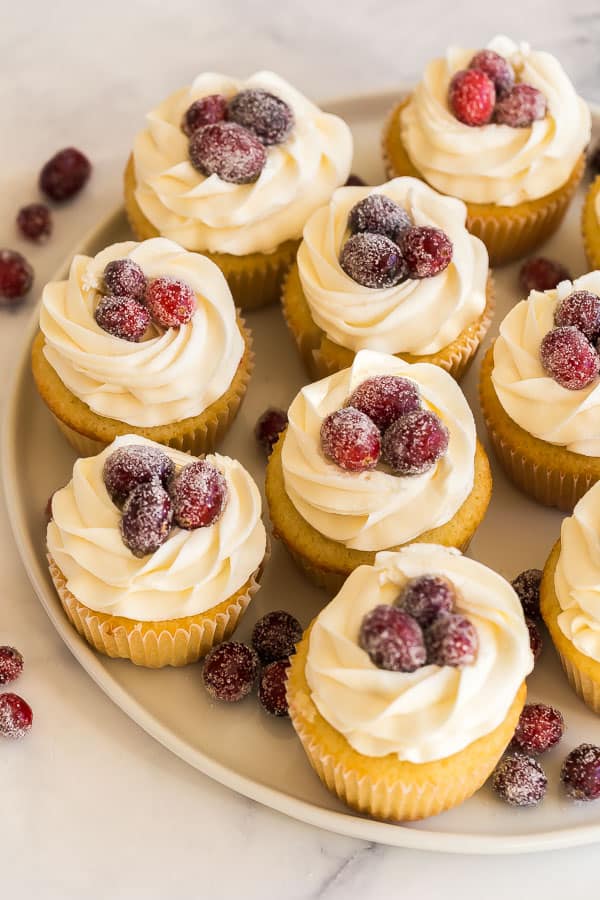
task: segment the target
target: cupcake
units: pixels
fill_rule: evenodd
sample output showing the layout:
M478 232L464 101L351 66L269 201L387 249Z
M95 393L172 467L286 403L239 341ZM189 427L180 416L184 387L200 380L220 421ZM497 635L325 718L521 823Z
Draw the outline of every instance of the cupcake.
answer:
M578 500L600 477L600 361L595 346L600 334L600 272L595 271L574 280L561 282L556 289L544 292L534 291L510 311L501 324L499 336L483 360L480 378L480 395L482 410L493 447L506 473L518 488L541 503L570 511Z
M487 245L492 266L508 262L532 252L558 228L584 171L584 151L591 135L590 111L578 95L559 62L551 55L514 42L505 37L495 37L484 51L450 48L445 57L430 62L418 87L392 111L384 129L383 147L388 176L413 175L422 178L435 189L463 200L468 207L467 227Z
M436 543L465 549L485 514L491 494L491 476L487 456L477 440L473 416L458 385L442 368L425 363L410 364L391 355L359 350L351 367L303 388L291 404L288 424L269 458L266 477L266 494L275 537L280 538L300 567L316 583L334 594L352 571L362 564L373 565L377 551L395 549L412 542Z
M52 496L52 517L47 530L47 548L50 573L67 617L92 647L108 656L123 658L145 667L181 666L195 661L232 633L256 590L266 550L266 534L261 518L260 493L247 471L236 461L217 454L195 461L188 455L133 434L121 436L97 456L77 459L71 481Z
M430 544L415 544L393 553L378 553L372 566L361 566L351 574L336 597L318 614L292 657L287 689L291 720L311 764L327 788L355 810L381 819L408 821L435 815L465 801L486 781L513 735L526 696L525 678L533 667L528 631L517 596L506 580L480 563L462 556L457 550Z
M244 81L213 73L199 75L191 86L178 90L147 116L147 127L137 136L125 174L125 206L134 235L142 239L163 235L190 250L208 254L224 272L237 305L248 309L278 300L282 277L294 258L304 224L313 211L328 201L335 188L347 181L352 157L352 138L348 126L338 117L324 113L281 78L270 72L259 72Z
M591 269L600 269L600 176L597 176L587 192L582 214L582 229L585 251L589 265Z
M466 208L462 202L440 195L415 178L397 178L377 188L348 186L337 190L328 205L315 212L306 224L297 258L284 285L282 298L285 316L311 376L317 378L350 366L357 352L366 349L393 354L409 362L426 362L440 365L457 378L465 371L490 323L494 308L486 247L465 229Z
M67 280L46 284L41 300L40 329L32 346L32 368L37 389L64 434L80 455L96 454L120 435L134 432L163 444L197 454L213 448L234 419L248 383L253 364L250 333L236 314L230 290L219 268L206 257L186 251L171 241L158 238L139 243L128 242L112 245L93 257L75 256Z

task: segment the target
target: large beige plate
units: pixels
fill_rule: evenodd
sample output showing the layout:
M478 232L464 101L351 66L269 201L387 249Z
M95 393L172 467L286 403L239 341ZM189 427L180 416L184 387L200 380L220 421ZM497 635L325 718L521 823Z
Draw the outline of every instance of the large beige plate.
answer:
M69 478L74 457L36 394L29 369L29 347L35 326L33 322L11 389L3 432L3 470L7 504L22 559L33 585L55 628L92 678L141 727L191 765L229 787L283 813L327 829L366 840L406 847L469 853L527 852L600 841L600 803L577 806L562 797L558 782L559 765L566 751L583 740L600 740L600 723L569 690L549 641L530 683L530 699L550 701L564 712L568 728L562 745L544 760L550 783L548 795L538 810L514 811L500 804L487 787L460 808L423 823L401 826L372 821L350 813L324 789L310 768L288 722L268 719L251 698L232 709L210 703L202 687L198 667L151 672L96 655L68 624L61 610L45 567L43 511L48 495ZM224 444L224 452L240 458L261 484L265 464L254 444L252 429L257 416L269 403L286 407L306 379L278 308L248 316L255 337L257 368L239 418ZM517 493L496 468L494 493L490 510L471 547L470 554L511 578L524 567L541 566L559 531L561 514L541 508ZM254 620L269 609L284 607L294 612L305 625L324 602L324 596L303 579L276 544L263 586L238 635L245 639ZM340 100L327 106L351 123L356 141L355 170L373 184L383 180L378 148L381 122L397 96L391 93ZM575 275L585 271L578 226L580 196L559 234L547 250L567 263ZM77 251L93 254L110 243L130 237L120 209L85 239ZM518 297L515 266L497 272L498 322ZM476 389L477 363L463 384L480 426ZM69 260L58 273L63 277Z

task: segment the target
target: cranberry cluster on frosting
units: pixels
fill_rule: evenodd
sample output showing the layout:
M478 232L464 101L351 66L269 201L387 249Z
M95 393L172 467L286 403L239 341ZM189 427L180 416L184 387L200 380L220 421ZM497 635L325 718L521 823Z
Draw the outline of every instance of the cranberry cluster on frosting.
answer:
M188 531L214 524L222 515L227 499L227 483L222 473L207 460L195 460L176 473L174 463L160 448L144 445L129 445L117 449L106 458L102 474L105 487L114 504L122 510L120 528L123 541L133 555L140 558L157 550L168 539L173 524Z
M140 342L152 321L162 328L178 327L190 321L196 308L196 297L191 287L183 281L165 277L147 280L140 266L129 257L112 261L105 268L103 275L104 290L94 313L95 321L106 333L131 342Z
M600 333L600 297L588 290L580 290L572 293L563 299L556 308L554 316L554 328L545 335L540 346L540 360L545 372L563 387L569 390L580 390L591 384L600 372L600 357L598 352Z
M359 643L376 667L390 671L411 672L425 665L433 665L458 667L473 664L479 647L476 629L469 619L454 611L457 596L455 586L443 576L426 574L409 580L404 587L393 605L383 604L377 606L364 616L359 630Z
M368 378L355 389L345 406L328 415L323 421L320 432L321 448L327 458L349 472L363 472L374 468L381 459L398 475L417 475L425 473L444 455L448 447L449 431L436 414L422 407L418 386L408 378L391 375L381 375Z
M210 95L194 101L184 114L181 125L182 130L189 137L189 156L192 166L206 176L215 174L224 181L239 184L251 183L258 179L266 162L266 147L282 143L286 140L294 124L293 111L287 103L274 95L262 89L247 89L236 94L229 100L221 94Z
M547 107L546 98L542 92L530 85L523 82L515 83L515 72L510 62L499 54L490 50L480 50L471 60L467 69L456 72L449 84L448 101L451 112L461 122L469 126L481 126L493 122L517 128L529 127L534 121L545 118Z
M452 258L453 247L449 237L439 228L414 226L407 212L384 194L372 193L352 207L348 219L348 225L351 235L343 245L340 257L340 264L345 273L357 283L368 288L379 289L391 287L408 278L417 279L431 277L440 273L448 266Z

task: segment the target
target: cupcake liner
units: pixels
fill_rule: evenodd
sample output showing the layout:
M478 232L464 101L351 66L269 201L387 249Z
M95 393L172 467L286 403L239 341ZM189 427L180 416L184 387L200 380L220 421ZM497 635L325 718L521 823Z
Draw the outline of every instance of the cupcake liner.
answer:
M590 270L595 270L600 269L600 218L596 211L596 203L597 199L600 194L600 175L598 175L588 190L582 211L581 227L585 252L588 262Z

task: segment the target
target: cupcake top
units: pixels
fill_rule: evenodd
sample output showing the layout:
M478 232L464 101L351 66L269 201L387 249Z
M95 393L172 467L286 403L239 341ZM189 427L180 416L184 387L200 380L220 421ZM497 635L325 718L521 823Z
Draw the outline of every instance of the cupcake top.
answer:
M600 456L600 364L594 345L600 335L600 271L594 271L574 280L561 282L556 289L544 292L534 291L510 311L500 325L500 333L494 345L492 381L500 403L511 419L530 434L540 439L586 456ZM564 339L564 346L551 353L552 336ZM587 327L579 317L584 314L591 319ZM585 329L585 333L575 326L579 323Z
M200 467L193 457L133 434L119 437L98 456L77 459L71 481L52 496L52 519L47 528L47 549L65 577L68 590L85 606L98 612L143 621L165 620L200 614L229 598L246 583L262 562L266 547L266 533L261 518L261 498L255 482L238 461L216 454L207 456ZM210 515L194 519L186 505L183 484L195 474L202 490L208 485L220 498ZM140 548L132 522L137 513L149 518L148 506L160 499L160 516L168 506L168 515L150 535L158 545L152 552L142 553L149 546L147 533L141 535L147 546ZM123 462L108 475L107 460L119 461L114 452L123 453L124 448L135 448L138 459ZM157 457L165 464L151 483L146 483L149 464L156 466ZM130 480L121 494L118 488L135 475L136 485ZM183 470L188 472L182 480L178 478ZM141 488L141 498L134 495Z
M44 355L65 386L94 412L134 426L145 427L169 424L199 414L225 393L232 381L244 353L244 340L239 328L231 292L219 268L206 257L186 251L174 242L159 237L141 243L127 242L111 245L93 258L77 255L73 260L67 281L47 283L42 294L40 326L45 338ZM137 297L129 296L123 320L118 318L119 311L107 297L113 295L104 274L111 262L128 260L125 266L139 274L142 284ZM182 283L174 320L161 307L161 278ZM114 290L134 294L136 288L120 284ZM136 314L145 317L137 330ZM168 282L165 300L171 297Z
M304 520L326 537L339 542L350 549L377 551L408 542L426 531L449 522L473 489L476 435L473 417L462 392L452 377L439 367L423 363L411 365L393 356L364 350L357 354L351 367L303 388L292 402L282 450L282 467L286 493ZM413 390L405 397L412 402L404 407L413 411L395 420L392 415L385 424L390 426L380 439L378 426L355 406L368 410L371 392L366 390L366 404L353 397L353 412L343 411L356 389L378 376L392 376L391 381ZM336 446L333 415L340 420L342 447L364 450L366 467L351 472L334 461ZM418 428L428 431L423 444L436 451L414 466L399 458L400 452L394 437L419 449ZM356 459L359 468L364 460ZM399 474L401 469L411 474Z
M352 572L339 593L316 618L311 631L306 666L306 677L314 704L327 722L345 737L355 751L374 758L394 753L398 759L420 764L447 757L494 730L503 721L525 676L534 668L528 632L518 598L508 581L484 565L461 555L459 551L435 545L414 544L393 553L378 553L374 566L362 566ZM402 592L409 580L424 576L438 576L452 587L454 614L467 619L475 633L474 652L460 663L456 657L441 665L435 645L435 631L446 614L421 628L427 651L409 671L384 669L364 637L365 617L381 605L402 604Z
M568 179L590 138L591 120L588 106L579 97L559 62L549 53L533 50L525 43L518 44L505 37L495 37L487 47L509 62L517 83L536 89L535 97L541 108L533 110L530 117L537 116L528 125L517 115L532 99L504 100L512 86L497 83L492 89L489 123L474 127L456 117L449 105L449 91L452 79L470 66L476 50L451 47L444 58L433 60L426 68L424 76L401 115L401 138L412 162L434 188L467 201L511 206L545 196L560 188ZM502 102L511 115L498 115L498 102Z
M190 86L177 91L147 116L147 126L135 139L133 154L136 182L135 199L144 214L160 233L190 249L242 255L254 252L269 253L286 240L299 238L308 215L328 200L333 190L348 178L352 156L352 138L349 128L340 118L324 113L289 84L271 72L259 72L244 81L213 73L200 74ZM190 107L194 102L210 97L210 108L196 117ZM194 137L193 130L198 123L209 122L203 136ZM229 165L234 155L220 152L222 147L234 145L236 165Z

